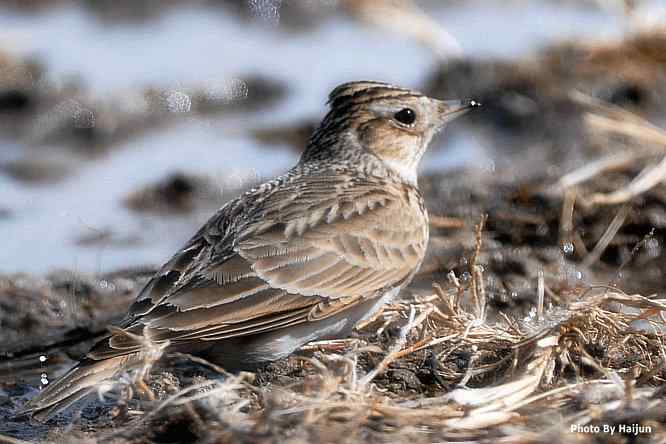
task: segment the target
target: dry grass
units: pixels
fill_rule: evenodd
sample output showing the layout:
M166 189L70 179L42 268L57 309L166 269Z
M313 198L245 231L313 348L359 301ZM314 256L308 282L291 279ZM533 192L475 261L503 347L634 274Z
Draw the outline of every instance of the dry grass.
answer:
M628 202L666 180L666 131L653 125L644 119L628 111L585 95L579 92L575 92L570 95L573 101L590 109L584 116L584 120L591 136L597 139L597 145L618 146L618 143L607 143L610 136L623 136L630 146L621 151L614 151L562 177L558 183L559 189L566 190L593 179L603 173L631 168L644 164L642 171L626 186L610 193L595 193L589 196L580 196L579 201L586 206L613 205Z
M470 262L473 277L465 287L453 273L444 287L434 283L431 295L413 295L385 308L379 315L359 327L361 339L321 342L307 346L307 356L291 358L290 369L298 368L299 376L285 385L277 379L259 384L253 373L229 374L212 364L182 354L178 357L197 361L220 374L220 378L207 378L155 400L143 401L134 412L135 419L101 440L136 437L160 424L183 416L187 427L203 442L275 442L357 442L361 441L424 442L447 440L518 442L578 442L592 440L594 435L570 432L572 426L635 424L652 428L642 437L657 442L666 439L663 391L666 357L664 327L665 300L629 295L613 287L599 286L552 294L548 277L540 273L536 305L528 317L518 319L505 313L489 321L482 289L484 272L474 259L482 248L482 221L476 228L477 248ZM383 376L388 370L401 367L422 368L430 366L438 381L429 395L392 390ZM452 354L463 352L470 356L464 369L450 365ZM152 361L140 371L138 381L145 377ZM432 353L429 365L423 356L426 350Z
M352 347L343 353L322 353L316 358L303 358L304 377L301 383L291 386L257 386L250 374L226 375L224 380L207 380L178 391L146 411L137 427L175 408L188 407L197 433L211 437L221 433L256 435L259 430L271 430L274 435L301 441L315 433L323 441L338 442L340 425L348 429L347 442L354 442L369 434L393 441L456 439L481 441L490 436L512 441L543 441L554 435L563 440L574 439L567 434L572 424L620 423L627 412L643 412L636 423L654 423L652 438L666 438L661 416L653 414L665 406L658 395L664 375L663 320L659 316L666 308L664 302L601 288L592 289L566 306L546 308L540 321L533 317L523 320L504 318L495 323L489 323L461 307L458 291L446 292L436 286L432 295L389 306L373 325L366 325L372 345L377 329L386 328L385 319L400 326L398 336L377 365L365 372L359 362L363 355L380 351L382 347ZM476 357L463 372L441 371L440 377L457 388L437 396L410 398L389 393L374 379L391 366L410 361L415 353L436 345L447 351L436 357L442 362L452 350L466 350ZM602 347L607 351L602 358L592 356L591 347ZM631 328L635 322L645 322L644 329ZM206 422L194 411L203 411Z

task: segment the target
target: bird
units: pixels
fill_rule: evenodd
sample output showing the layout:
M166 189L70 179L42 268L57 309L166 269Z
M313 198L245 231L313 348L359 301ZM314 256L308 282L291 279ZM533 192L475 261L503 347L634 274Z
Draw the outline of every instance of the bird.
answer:
M140 290L123 320L92 348L78 364L31 399L21 412L43 422L92 393L104 382L126 370L140 366L146 356L146 343L155 344L169 351L196 355L229 369L250 369L287 356L308 342L349 336L355 324L374 314L409 284L423 261L429 237L428 213L416 179L419 162L435 134L454 118L480 105L473 100L436 100L417 91L378 81L357 81L340 84L329 93L327 114L313 133L297 164L285 173L254 188L227 202L172 256Z

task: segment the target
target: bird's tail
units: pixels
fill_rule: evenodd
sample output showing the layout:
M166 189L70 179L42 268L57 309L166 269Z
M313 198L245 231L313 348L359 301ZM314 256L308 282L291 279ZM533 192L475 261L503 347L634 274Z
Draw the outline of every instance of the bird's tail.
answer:
M70 406L79 400L94 392L102 382L111 378L122 368L127 360L128 356L119 356L101 360L86 359L73 368L62 377L46 387L34 398L30 400L18 415L31 415L39 421L45 421L54 415Z

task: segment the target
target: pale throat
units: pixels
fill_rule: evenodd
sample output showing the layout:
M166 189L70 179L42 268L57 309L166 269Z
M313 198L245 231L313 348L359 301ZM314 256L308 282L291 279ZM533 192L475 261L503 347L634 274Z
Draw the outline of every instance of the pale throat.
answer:
M418 173L418 168L422 157L433 135L427 135L423 143L418 147L414 147L413 151L408 158L387 158L385 157L382 159L386 166L399 175L403 181L417 187Z
M402 180L414 186L417 186L417 176L418 158L410 162L409 161L393 159L383 159L383 162L392 170L399 175Z

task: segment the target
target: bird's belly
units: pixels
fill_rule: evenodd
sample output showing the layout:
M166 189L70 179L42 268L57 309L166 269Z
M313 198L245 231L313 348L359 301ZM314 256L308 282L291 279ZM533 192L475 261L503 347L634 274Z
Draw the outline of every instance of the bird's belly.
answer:
M212 361L220 364L231 370L242 369L251 369L262 363L276 360L286 357L305 344L316 340L333 339L348 336L358 322L369 318L399 293L400 289L396 287L380 297L368 300L320 321L308 322L262 334L222 341L216 344L206 353L206 357Z
M386 292L383 296L382 296L375 301L375 302L365 313L357 322L359 322L370 318L384 305L390 302L400 293L401 287L396 287Z

